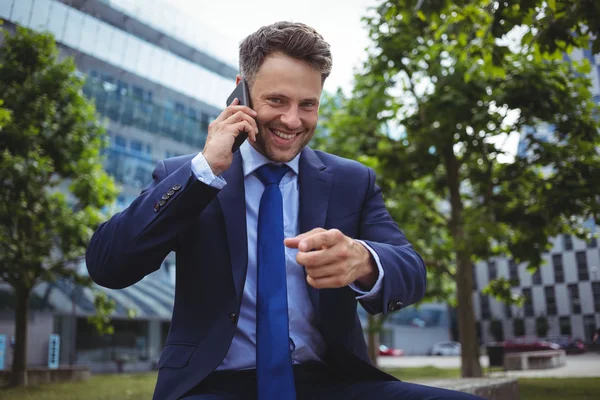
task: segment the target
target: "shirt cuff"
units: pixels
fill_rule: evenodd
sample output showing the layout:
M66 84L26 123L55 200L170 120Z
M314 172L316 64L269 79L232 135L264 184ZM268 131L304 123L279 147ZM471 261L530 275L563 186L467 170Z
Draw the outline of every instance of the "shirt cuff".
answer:
M208 163L202 154L203 153L199 153L191 160L191 168L192 172L197 179L202 182L212 187L217 189L221 189L227 185L226 181L222 177L214 175Z
M384 271L382 267L380 259L377 253L369 246L363 241L357 240L360 243L370 252L375 261L378 268L378 278L372 289L368 293L360 289L352 282L349 286L359 295L355 298L358 300L370 300L376 298L380 294L382 286L384 275Z

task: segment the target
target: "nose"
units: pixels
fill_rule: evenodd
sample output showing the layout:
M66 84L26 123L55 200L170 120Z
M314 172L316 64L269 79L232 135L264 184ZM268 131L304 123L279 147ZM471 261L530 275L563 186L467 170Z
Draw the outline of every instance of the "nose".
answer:
M302 123L299 115L298 108L292 106L287 109L285 113L281 116L280 120L286 127L286 129L291 131L298 130L301 126Z

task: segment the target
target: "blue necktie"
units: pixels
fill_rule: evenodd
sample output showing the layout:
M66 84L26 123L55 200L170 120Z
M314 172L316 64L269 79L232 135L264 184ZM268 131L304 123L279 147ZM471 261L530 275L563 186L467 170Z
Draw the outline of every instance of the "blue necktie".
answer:
M260 203L258 219L257 240L257 300L256 319L257 347L256 351L258 400L292 400L296 398L289 339L285 252L284 244L283 203L279 183L285 174L289 171L289 167L266 164L257 170L256 174L265 187Z

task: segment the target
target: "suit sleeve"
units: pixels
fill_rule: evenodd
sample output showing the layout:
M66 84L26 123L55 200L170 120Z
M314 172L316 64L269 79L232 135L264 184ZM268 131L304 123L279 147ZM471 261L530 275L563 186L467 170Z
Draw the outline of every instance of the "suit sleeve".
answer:
M175 249L176 238L204 209L214 198L219 190L200 181L193 175L190 160L171 173L167 173L164 162L159 161L153 173L153 180L127 208L100 225L92 236L86 252L86 263L90 277L98 284L105 287L116 289L127 287L137 282L147 275L159 269L166 256Z
M359 239L363 240L367 245L377 253L384 271L384 276L381 290L378 296L360 301L365 310L372 314L387 313L415 303L424 297L426 286L426 269L423 259L414 249L398 226L391 217L385 206L380 188L375 184L375 173L369 168L369 186L362 209Z

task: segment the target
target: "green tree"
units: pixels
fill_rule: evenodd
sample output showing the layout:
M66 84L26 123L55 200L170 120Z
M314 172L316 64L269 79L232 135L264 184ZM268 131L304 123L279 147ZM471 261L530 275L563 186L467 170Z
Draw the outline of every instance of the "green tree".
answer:
M59 59L56 45L52 36L18 28L15 35L3 30L4 42L0 55L0 99L11 116L0 123L0 184L3 189L0 193L0 278L12 286L16 299L16 340L11 379L11 385L26 384L26 338L28 315L28 298L36 284L61 278L73 279L76 283L87 283L86 279L78 275L72 265L83 257L88 240L97 224L102 220L101 209L112 202L116 194L115 184L102 169L101 151L105 143L104 130L97 120L94 108L82 95L82 79L77 76L72 58Z
M430 1L395 0L383 2L365 19L373 45L364 68L357 74L354 90L350 99L338 92L338 109L325 112L323 146L371 165L378 171L381 185L393 216L428 262L428 282L434 295L445 296L455 287L459 335L462 346L462 376L482 376L472 300L473 286L473 262L504 254L534 270L540 266L542 253L552 247L549 238L567 232L585 236L581 221L600 217L600 166L597 110L590 95L589 63L571 63L558 51L550 54L530 33L535 32L535 23L524 17L520 19L521 32L510 32L518 41L513 46L494 26L507 24L507 11L492 0ZM519 299L512 295L510 282L501 277L486 288L483 292L518 304ZM527 151L525 156L509 154L502 143L520 133ZM553 128L554 136L547 141L535 136L535 128L543 123Z

